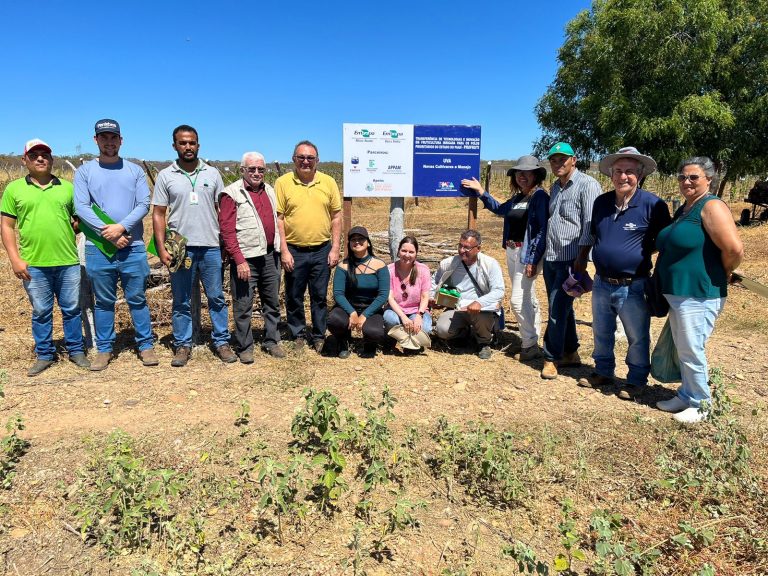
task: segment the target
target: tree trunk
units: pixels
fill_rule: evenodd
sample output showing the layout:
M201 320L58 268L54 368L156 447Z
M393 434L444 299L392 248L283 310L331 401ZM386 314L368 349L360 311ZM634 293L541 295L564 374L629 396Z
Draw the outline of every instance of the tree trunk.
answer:
M397 257L399 243L404 236L404 197L390 197L390 204L389 233L389 246L391 258L393 262Z
M717 196L722 199L728 180L727 174L725 174L720 177L720 180L717 186ZM716 178L721 175L717 174ZM715 183L713 182L713 188Z

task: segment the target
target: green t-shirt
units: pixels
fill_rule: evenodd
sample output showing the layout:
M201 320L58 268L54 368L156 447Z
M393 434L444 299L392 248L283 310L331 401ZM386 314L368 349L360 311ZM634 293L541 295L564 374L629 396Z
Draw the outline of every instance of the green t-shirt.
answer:
M713 299L727 297L727 279L722 262L720 250L702 227L701 210L708 201L721 201L713 195L707 195L697 202L688 214L683 215L683 206L678 210L672 223L658 234L656 245L660 252L656 266L659 272L663 293L678 296Z
M3 215L16 219L20 242L19 250L21 258L33 267L62 266L79 264L75 236L71 223L71 218L74 213L73 186L71 182L54 177L47 187L41 188L28 176L13 181L6 187L0 206L0 211Z

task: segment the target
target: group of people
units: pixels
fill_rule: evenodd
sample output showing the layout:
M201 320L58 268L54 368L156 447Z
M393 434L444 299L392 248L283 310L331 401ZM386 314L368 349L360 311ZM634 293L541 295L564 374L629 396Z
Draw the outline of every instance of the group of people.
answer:
M620 399L636 399L645 392L650 370L650 312L646 300L653 253L659 251L654 274L658 274L661 291L669 306L669 323L680 365L681 385L675 397L656 403L659 409L673 413L676 420L690 424L705 418L711 400L705 346L727 296L727 287L743 257L743 246L728 206L709 192L715 169L709 157L693 157L680 162L677 178L684 202L672 217L666 202L640 185L657 167L655 160L630 146L602 158L598 169L612 180L613 189L603 194L598 181L576 169L576 156L571 146L561 141L551 148L547 157L556 179L548 195L540 186L547 173L535 157L523 156L509 173L513 196L500 204L475 179L462 181L463 188L479 196L486 208L505 218L503 244L506 252L512 289L511 306L519 325L522 342L521 361L543 355L542 379L555 379L562 368L582 365L572 302L584 292L591 290L594 371L589 378L578 379L579 386L615 390ZM616 387L614 347L618 316L628 339L627 376L623 385ZM548 297L548 318L541 351L537 346L541 321L533 282L541 269ZM590 256L597 273L593 283L586 272ZM580 290L569 290L575 283Z
M186 366L192 351L191 297L194 278L199 278L207 296L213 348L222 362L253 363L255 344L251 324L255 296L258 291L264 323L263 349L277 359L286 356L279 332L281 267L284 274L287 335L297 349L306 346L322 353L328 330L335 338L337 356L348 358L352 336L362 336L361 356L374 356L378 346L399 347L406 353L430 348L431 336L474 342L479 359L490 359L493 336L498 329L505 288L500 263L482 251L481 233L471 229L461 233L456 254L441 261L434 275L418 259L419 241L410 235L401 240L395 262L388 264L375 255L367 229L358 225L349 230L344 260L340 261L341 197L335 180L317 170L318 148L309 141L299 142L293 152L294 170L277 178L274 188L265 182L266 162L259 152L244 153L237 180L226 187L218 171L199 158L200 142L195 128L181 124L171 134L177 159L157 175L152 199L143 169L119 156L122 140L119 123L106 119L96 122L94 138L100 155L77 169L73 184L52 175L52 150L43 140L29 140L22 156L29 175L9 183L2 198L2 237L14 274L23 281L31 303L36 360L27 374L34 377L55 363L52 324L54 296L61 307L66 349L73 364L99 372L113 359L115 306L119 281L131 315L139 358L145 366L158 365L145 291L149 272L142 223L151 206L154 242L158 258L170 270L174 367ZM706 416L701 404L711 401L704 347L725 299L731 274L740 262L744 251L728 207L708 192L715 168L707 157L690 158L680 165L678 179L685 202L672 218L664 201L640 185L657 168L653 159L628 146L601 159L599 170L610 178L614 189L604 194L597 180L578 170L572 146L560 141L550 149L547 160L556 179L548 193L543 186L548 170L533 156L523 156L509 172L511 197L500 203L475 178L461 181L463 193L478 196L486 208L504 218L502 241L511 285L511 307L519 326L521 362L543 358L542 379L555 379L563 368L581 365L573 302L580 293L592 289L593 373L578 384L595 388L615 387L614 335L619 317L628 337L627 378L616 394L627 400L643 394L650 371L650 315L644 297L652 267L651 255L659 250L656 271L670 309L670 326L681 365L682 384L676 397L657 404L683 422L695 422ZM75 237L80 230L86 235L85 270L94 294L95 358L87 359L80 318L80 264ZM541 316L534 286L542 272L548 298L548 316L541 349ZM222 278L224 261L230 262L234 333L230 335ZM328 313L326 297L332 269L334 306ZM309 291L312 329L307 325L303 301ZM590 255L597 274L592 284L586 272Z
M186 366L192 351L192 320L191 299L193 283L198 277L206 294L212 329L211 340L217 356L225 363L254 361L254 341L251 325L254 297L258 290L264 321L263 350L277 358L285 357L278 328L281 267L285 272L286 315L291 338L297 347L308 344L320 352L323 346L327 320L326 294L331 270L339 260L342 205L336 181L317 171L318 148L309 141L300 142L294 149L294 170L278 179L274 188L264 181L266 166L262 153L246 151L241 160L239 179L225 187L219 171L199 158L200 142L196 129L186 124L175 128L171 140L178 159L158 173L152 198L143 168L119 156L122 139L120 125L112 118L96 122L94 138L100 155L76 169L74 185L53 175L52 147L37 138L26 143L22 159L29 175L9 183L2 198L2 238L15 276L22 280L32 305L32 327L36 358L27 375L37 376L56 361L52 326L54 298L58 301L63 316L65 343L70 361L93 371L105 370L113 358L116 335L114 318L119 284L129 309L139 358L144 366L159 365L145 291L150 272L144 240L143 220L152 205L153 243L159 260L169 268L172 297L173 367ZM95 357L87 359L80 317L80 264L75 235L82 231L85 236L85 271L94 296ZM230 334L222 274L224 260L230 263L235 334ZM309 288L313 331L308 332L304 309L304 295Z

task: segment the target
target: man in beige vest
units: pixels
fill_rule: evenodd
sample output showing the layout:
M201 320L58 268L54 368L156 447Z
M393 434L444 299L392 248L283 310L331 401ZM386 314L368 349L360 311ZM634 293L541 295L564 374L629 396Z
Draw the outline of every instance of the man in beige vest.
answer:
M219 215L220 231L230 262L236 347L241 363L250 364L254 361L254 342L251 325L254 296L254 291L258 289L264 323L265 334L262 346L267 353L276 358L283 358L286 354L280 343L279 322L280 237L277 222L275 193L272 187L264 181L266 166L263 155L257 152L248 152L243 155L240 168L241 178L225 188L219 196Z

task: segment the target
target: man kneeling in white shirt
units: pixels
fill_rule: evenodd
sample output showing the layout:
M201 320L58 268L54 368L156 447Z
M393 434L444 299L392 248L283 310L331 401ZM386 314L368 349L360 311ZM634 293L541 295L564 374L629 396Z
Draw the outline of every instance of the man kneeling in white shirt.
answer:
M435 330L438 337L445 340L459 338L469 335L477 345L479 358L488 359L491 355L490 343L493 336L493 330L498 321L498 316L505 290L502 272L499 263L493 258L481 253L481 236L478 231L470 229L462 233L458 247L458 255L442 260L434 276L432 288L432 298L436 299L441 288L454 288L460 292L460 297L454 309L444 311L437 321Z

